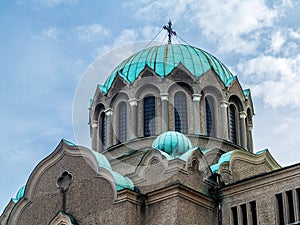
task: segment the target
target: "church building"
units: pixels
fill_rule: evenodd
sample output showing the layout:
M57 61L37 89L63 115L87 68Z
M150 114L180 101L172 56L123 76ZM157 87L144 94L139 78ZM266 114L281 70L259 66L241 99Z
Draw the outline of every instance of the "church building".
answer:
M28 179L26 184L8 204L0 218L0 225L129 225L275 225L300 224L300 163L283 168L278 164L267 149L258 151L254 149L252 136L254 111L250 89L243 89L239 81L221 61L211 54L194 46L182 44L173 44L169 38L169 43L145 48L126 59L108 74L98 74L107 78L103 85L98 85L89 109L89 120L91 143L91 148L77 145L66 140L61 140L56 149L36 166Z

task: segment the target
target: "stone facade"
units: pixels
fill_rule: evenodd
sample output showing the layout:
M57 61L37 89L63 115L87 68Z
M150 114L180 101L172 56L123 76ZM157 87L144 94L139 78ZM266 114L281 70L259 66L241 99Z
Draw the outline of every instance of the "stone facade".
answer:
M222 63L208 53L190 46L180 46L167 45L155 48L179 50L189 49L189 55L181 55L183 60L166 74L161 74L158 67L162 65L160 61L155 61L156 67L146 64L142 70L131 78L124 75L125 66L129 59L119 66L119 70L108 78L105 88L98 87L89 110L89 118L91 141L91 149L62 140L54 152L39 163L30 176L25 186L21 189L16 198L12 199L0 217L0 225L81 224L98 225L102 224L151 225L196 225L219 225L224 224L241 225L300 224L300 181L300 165L295 165L285 168L281 168L267 150L253 153L252 131L254 110L250 90L243 90L239 82ZM200 76L198 72L201 65L204 69ZM194 70L187 68L192 68L190 62L194 62ZM139 60L149 60L140 56ZM147 97L150 103L145 104Z

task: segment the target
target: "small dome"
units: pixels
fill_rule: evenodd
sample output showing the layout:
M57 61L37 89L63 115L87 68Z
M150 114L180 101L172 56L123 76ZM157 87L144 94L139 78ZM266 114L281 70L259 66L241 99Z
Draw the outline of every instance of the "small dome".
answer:
M154 141L152 145L152 148L154 148L164 152L172 156L181 155L188 151L188 150L192 148L192 144L190 140L186 136L181 133L174 131L167 131L158 136Z
M205 51L192 46L180 44L167 44L148 48L142 50L128 58L115 68L101 88L103 93L107 93L116 77L119 76L129 84L134 82L138 77L141 71L147 66L151 68L156 74L162 78L166 78L172 71L175 68L181 63L197 78L201 77L205 73L210 70L213 69L227 87L235 78L226 66L214 56Z

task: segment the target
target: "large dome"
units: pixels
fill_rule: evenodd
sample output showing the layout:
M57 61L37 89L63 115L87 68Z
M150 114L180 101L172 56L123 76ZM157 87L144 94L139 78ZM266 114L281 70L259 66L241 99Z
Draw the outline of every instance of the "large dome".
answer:
M227 87L231 82L235 78L226 66L214 56L205 51L192 46L180 44L166 44L147 48L142 50L128 58L115 68L101 88L104 93L107 93L116 77L119 76L124 79L128 83L133 83L138 77L140 72L144 69L146 65L152 69L156 74L163 78L167 77L175 67L176 67L181 63L197 78L198 78L209 70L213 69Z

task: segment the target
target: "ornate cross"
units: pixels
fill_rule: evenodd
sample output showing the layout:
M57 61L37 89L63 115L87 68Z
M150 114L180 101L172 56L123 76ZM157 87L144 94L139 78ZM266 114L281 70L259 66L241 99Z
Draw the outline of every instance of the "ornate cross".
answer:
M171 44L171 39L172 35L176 36L176 32L172 29L172 25L171 20L169 20L168 25L163 26L163 29L167 30L168 34L168 44Z
M66 201L66 193L68 190L71 184L73 179L73 175L67 171L64 171L61 176L57 179L57 181L56 185L62 194L63 199L62 200L62 209L65 213Z

